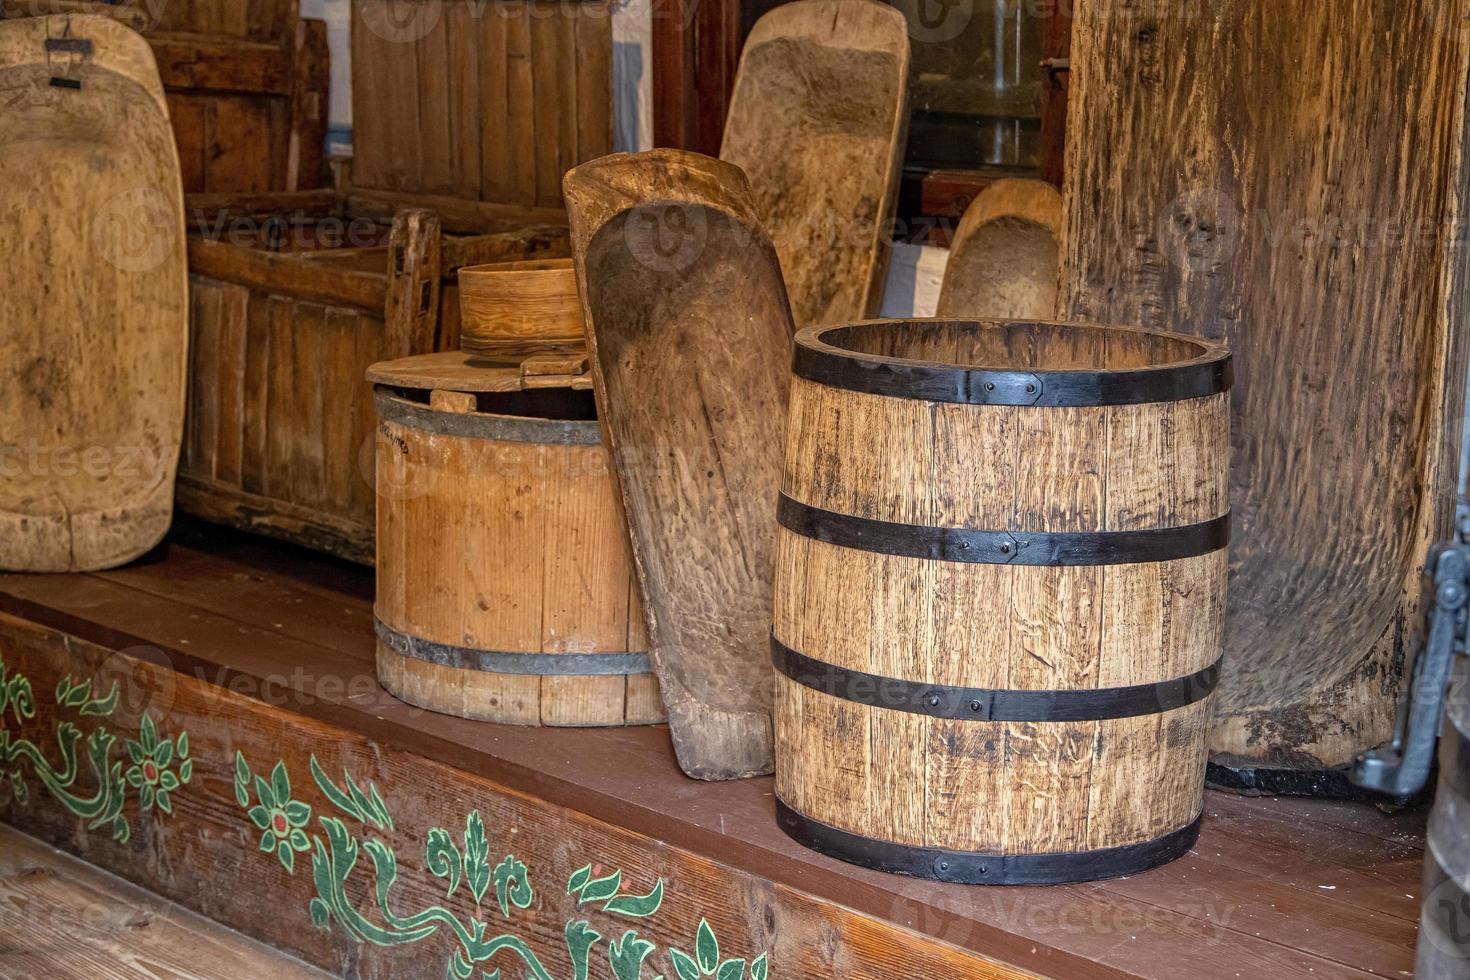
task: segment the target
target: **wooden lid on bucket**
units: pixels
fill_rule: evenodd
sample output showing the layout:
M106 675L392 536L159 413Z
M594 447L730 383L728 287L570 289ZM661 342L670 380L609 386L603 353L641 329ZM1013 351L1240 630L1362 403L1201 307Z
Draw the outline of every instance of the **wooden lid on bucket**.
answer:
M367 380L373 384L408 389L473 393L512 392L538 388L592 389L586 354L540 354L527 357L519 365L489 364L468 351L447 351L374 363L367 371Z

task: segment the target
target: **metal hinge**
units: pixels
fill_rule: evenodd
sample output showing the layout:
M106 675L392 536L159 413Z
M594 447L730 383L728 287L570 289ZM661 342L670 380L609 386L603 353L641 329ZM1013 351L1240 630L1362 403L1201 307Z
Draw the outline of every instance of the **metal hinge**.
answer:
M1425 566L1431 592L1428 605L1426 639L1413 664L1411 681L1407 695L1399 710L1391 744L1365 753L1356 759L1349 778L1358 786L1398 797L1412 796L1420 791L1427 782L1443 720L1447 690L1457 656L1466 654L1467 624L1467 600L1470 596L1470 521L1462 517L1457 540L1432 546Z

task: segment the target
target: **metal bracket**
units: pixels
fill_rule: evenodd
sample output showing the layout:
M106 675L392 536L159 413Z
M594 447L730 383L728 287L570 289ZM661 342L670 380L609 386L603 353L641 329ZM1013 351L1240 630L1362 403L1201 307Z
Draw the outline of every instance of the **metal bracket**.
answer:
M1399 797L1413 796L1423 788L1428 779L1437 740L1442 725L1447 689L1457 656L1466 654L1467 599L1470 595L1470 544L1463 527L1458 541L1436 544L1430 551L1426 568L1433 600L1428 604L1426 642L1414 661L1409 692L1399 711L1391 744L1362 754L1355 761L1349 777L1353 783L1363 788Z

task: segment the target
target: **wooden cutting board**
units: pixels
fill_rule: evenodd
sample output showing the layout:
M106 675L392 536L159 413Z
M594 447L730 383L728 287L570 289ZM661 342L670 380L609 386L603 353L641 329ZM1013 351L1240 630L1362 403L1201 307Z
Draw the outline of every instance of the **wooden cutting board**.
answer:
M936 312L939 318L1051 319L1055 312L1058 288L1062 201L1059 191L1047 182L1028 179L1002 179L990 185L973 200L965 212L953 239Z
M874 0L800 0L773 9L755 24L745 44L733 90L720 157L744 169L755 195L756 209L779 254L797 326L858 320L876 315L881 304L893 215L907 130L910 48L905 18L897 9Z
M652 659L659 677L680 767L695 778L726 779L771 772L773 762L770 638L776 497L779 487L792 346L791 316L775 251L759 224L749 186L738 168L697 154L659 150L610 156L573 169L565 183L578 281L586 319L593 379L605 438L610 446L644 599Z
M182 191L176 149L153 56L142 37L108 17L57 15L0 22L0 251L6 262L6 286L0 290L0 568L31 571L82 571L119 565L159 542L171 519L175 471L182 434L188 322Z

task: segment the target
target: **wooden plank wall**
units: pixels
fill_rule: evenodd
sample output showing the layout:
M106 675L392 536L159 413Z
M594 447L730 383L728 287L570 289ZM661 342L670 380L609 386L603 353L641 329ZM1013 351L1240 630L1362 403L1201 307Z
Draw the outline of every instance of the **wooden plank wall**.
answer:
M370 387L363 379L367 366L385 357L383 316L305 301L199 276L191 276L191 370L190 401L181 466L181 480L234 501L232 507L250 508L249 496L269 499L272 510L289 514L293 505L310 511L318 524L340 519L344 530L371 542L375 499L369 479L373 458L372 438L376 423Z
M324 22L298 18L298 0L122 0L113 4L80 0L20 0L0 5L0 16L13 17L75 12L106 15L146 34L154 50L177 142L185 192L250 193L318 188L323 182L330 58Z
M1312 769L1336 766L1389 737L1402 672L1418 625L1418 572L1428 542L1451 531L1464 379L1467 73L1470 45L1463 0L1339 0L1286 4L1225 0L1212 3L1123 5L1087 0L1075 5L1060 316L1178 331L1229 341L1235 351L1233 517L1225 666L1212 749L1233 767Z
M354 185L364 188L535 206L561 207L561 177L570 167L612 151L610 3L496 2L415 3L411 0L357 0L352 7L352 64L354 111Z

